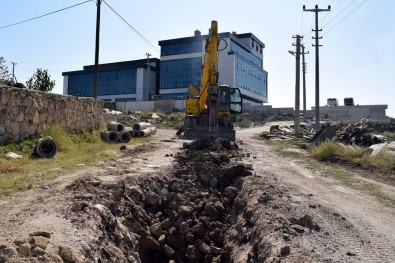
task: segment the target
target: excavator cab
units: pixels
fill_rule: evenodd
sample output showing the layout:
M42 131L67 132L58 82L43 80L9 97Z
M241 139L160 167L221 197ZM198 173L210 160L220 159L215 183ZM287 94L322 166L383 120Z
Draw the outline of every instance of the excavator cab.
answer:
M219 99L218 112L221 112L229 114L240 114L242 111L242 99L240 91L238 88L233 88L227 85L220 85L219 88Z

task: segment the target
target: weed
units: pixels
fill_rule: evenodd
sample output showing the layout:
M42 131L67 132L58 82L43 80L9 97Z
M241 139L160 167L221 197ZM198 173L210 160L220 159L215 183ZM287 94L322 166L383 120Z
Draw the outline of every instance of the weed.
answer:
M386 131L382 134L391 140L395 140L395 132L392 132Z
M80 164L85 164L85 167L103 160L108 160L114 157L119 149L119 144L109 144L100 139L101 130L96 130L79 134L70 134L65 131L59 126L49 126L44 128L40 133L44 136L51 136L58 143L59 151L54 158L32 158L31 155L38 140L32 138L21 142L0 146L0 153L4 153L12 151L22 155L22 159L2 159L0 156L0 195L9 195L19 191L24 191L49 182L57 177L80 169ZM152 139L148 137L144 138L133 139L130 144L147 142Z
M312 150L312 155L322 161L328 161L335 157L340 155L341 150L342 150L338 144L332 141L327 141L325 142L320 144L316 146L313 146Z

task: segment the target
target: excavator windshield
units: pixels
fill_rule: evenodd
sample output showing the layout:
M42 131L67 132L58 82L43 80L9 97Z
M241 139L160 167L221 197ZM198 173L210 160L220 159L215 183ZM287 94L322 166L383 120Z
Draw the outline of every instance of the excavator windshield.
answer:
M230 109L232 114L240 114L242 111L242 99L240 91L238 88L231 88L230 91L231 92L230 97Z
M240 90L237 88L233 88L228 85L221 85L218 87L219 91L219 100L218 111L221 112L229 112L230 110L230 113L235 114L241 113L242 109L242 100Z

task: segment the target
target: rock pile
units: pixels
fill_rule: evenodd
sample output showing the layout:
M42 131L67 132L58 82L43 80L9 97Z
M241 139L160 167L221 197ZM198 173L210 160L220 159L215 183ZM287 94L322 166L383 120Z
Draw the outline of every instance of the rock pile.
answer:
M32 232L28 237L20 239L14 241L14 246L0 245L0 262L20 263L25 262L49 262L56 263L71 262L80 263L84 262L82 256L79 252L68 246L63 244L55 246L50 242L51 234L45 231Z
M251 175L251 167L235 161L239 155L237 145L224 139L208 138L184 145L184 151L175 155L176 162L173 173L166 175L159 175L137 179L133 176L119 182L108 182L80 180L69 186L69 190L84 194L75 195L72 208L74 221L79 222L85 226L96 229L99 237L97 244L86 251L85 256L88 261L93 260L93 254L101 262L225 262L224 240L226 232L232 222L233 215L243 209L242 204L237 202L237 197L243 177Z

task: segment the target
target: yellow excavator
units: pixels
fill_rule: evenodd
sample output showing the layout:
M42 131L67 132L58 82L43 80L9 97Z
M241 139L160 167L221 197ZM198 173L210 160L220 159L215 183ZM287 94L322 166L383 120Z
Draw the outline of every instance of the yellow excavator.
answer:
M205 56L201 74L201 86L197 88L191 85L188 90L193 97L186 100L186 116L184 122L184 137L196 139L212 136L224 138L235 142L234 114L242 113L242 98L239 88L234 88L224 84L219 84L219 77L218 62L219 52L218 48L221 40L218 34L218 25L217 21L211 21L211 27L205 48Z

